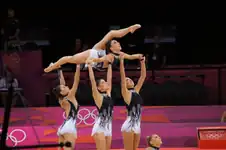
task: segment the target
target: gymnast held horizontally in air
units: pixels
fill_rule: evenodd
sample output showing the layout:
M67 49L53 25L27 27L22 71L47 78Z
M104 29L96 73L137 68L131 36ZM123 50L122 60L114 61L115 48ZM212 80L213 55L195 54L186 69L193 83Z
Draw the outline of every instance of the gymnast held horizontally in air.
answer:
M92 65L94 68L96 64L100 62L104 62L103 68L107 68L108 64L108 60L111 59L116 56L116 57L121 53L121 46L119 42L115 40L111 40L114 38L121 38L130 32L130 33L134 33L135 31L141 27L141 25L137 24L136 24L124 29L114 30L112 30L105 35L103 39L96 44L95 45L93 48L74 55L72 56L65 56L61 58L56 62L44 69L44 70L46 73L58 68L64 64L68 63L77 64L85 64L88 58L92 58L94 63ZM133 60L134 59L139 59L141 56L141 54L137 54L131 55L126 54L124 55L125 59Z

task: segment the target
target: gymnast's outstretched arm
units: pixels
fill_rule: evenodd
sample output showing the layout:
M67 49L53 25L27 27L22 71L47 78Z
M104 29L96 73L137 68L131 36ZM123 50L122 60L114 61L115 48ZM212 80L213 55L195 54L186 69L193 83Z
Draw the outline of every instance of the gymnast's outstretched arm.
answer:
M142 59L140 58L144 55L142 54L134 54L130 55L125 53L123 53L124 57L124 59L133 60L138 59ZM108 55L98 58L96 58L92 59L93 62L100 63L106 61L110 59L109 56L110 55L112 54L108 54Z
M95 58L91 60L94 62L99 63L103 62L107 60L107 55L104 56L99 58Z
M60 85L66 85L65 79L63 74L62 70L59 70L60 77L59 81L60 79Z
M102 97L100 93L99 93L97 88L95 79L93 70L91 65L89 62L88 67L89 75L91 83L92 89L92 94L95 102L98 107L100 108L102 103Z
M74 76L74 82L72 87L70 91L70 95L71 94L74 96L76 94L78 87L80 79L80 67L79 63L76 67L76 72Z
M107 33L101 41L100 41L96 44L95 44L94 48L98 50L104 50L105 48L105 44L110 40L114 38L121 38L129 33L129 32L132 33L137 29L138 29L142 26L138 24L134 24L136 25L133 25L129 27L122 29L116 30L112 30Z
M140 60L141 68L141 74L137 84L134 89L135 89L135 90L138 94L140 90L143 85L144 82L146 78L146 68L145 61L145 57L144 57Z
M121 91L124 101L128 104L130 104L131 99L130 97L130 93L126 86L126 78L124 64L124 54L121 54L120 57L120 69L121 83Z
M112 86L112 66L110 62L109 62L107 74L107 82L109 86L108 92L110 92L107 94L111 94Z
M142 59L140 58L144 55L142 54L133 54L131 55L124 53L124 59L133 60L138 59Z

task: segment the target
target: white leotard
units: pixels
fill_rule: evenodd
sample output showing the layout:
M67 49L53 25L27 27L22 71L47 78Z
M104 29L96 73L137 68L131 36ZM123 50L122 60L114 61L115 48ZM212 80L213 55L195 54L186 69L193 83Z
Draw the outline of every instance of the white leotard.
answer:
M89 58L98 58L102 57L106 55L106 50L97 50L93 48L90 50L90 53ZM93 63L94 68L97 64L98 63ZM87 64L84 66L87 67Z
M76 118L77 112L79 108L79 107L78 105L77 110L75 107L73 103L66 97L65 98L70 104L71 105L69 114L68 118L65 119L63 123L58 129L57 135L59 136L64 134L67 133L71 133L75 135L77 137L76 121Z
M77 136L76 121L76 119L71 118L69 119L64 121L64 122L58 129L57 135L60 136L58 135L62 135L66 133L71 133L76 135Z

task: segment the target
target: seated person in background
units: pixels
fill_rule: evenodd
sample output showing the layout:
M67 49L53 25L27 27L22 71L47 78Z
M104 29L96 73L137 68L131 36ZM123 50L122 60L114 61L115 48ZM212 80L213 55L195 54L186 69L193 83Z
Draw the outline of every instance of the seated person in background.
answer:
M0 82L0 90L1 102L5 107L5 104L7 99L8 91L8 87L9 89L11 82L13 87L14 88L18 88L18 80L14 77L13 77L12 73L10 73L7 69L3 72L5 72L3 77L1 77ZM13 96L13 104L11 105L15 105L16 101L15 97L16 99L17 97L15 96L19 93L16 91Z
M153 136L147 136L147 143L148 147L144 150L159 150L162 143L162 141L160 137L156 134L151 135Z
M226 122L226 111L224 111L222 115L221 120L222 123Z
M9 45L18 44L20 43L19 35L20 31L19 26L19 20L15 18L15 11L12 9L8 9L8 17L3 26L1 29L1 35L3 36L2 41L3 46L4 44L4 50L5 52L9 49L8 48ZM21 47L19 46L18 47L18 48L21 52Z

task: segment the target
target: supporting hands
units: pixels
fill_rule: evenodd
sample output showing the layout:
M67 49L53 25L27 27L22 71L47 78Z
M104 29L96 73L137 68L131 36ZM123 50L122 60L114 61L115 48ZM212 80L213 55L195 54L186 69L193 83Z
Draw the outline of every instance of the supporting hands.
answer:
M77 63L76 68L80 69L80 64L78 64Z
M89 66L92 64L94 59L93 58L89 58L86 60L86 64Z
M144 58L145 59L143 55L144 54L138 54L138 58L141 62Z
M108 61L109 64L112 64L114 60L114 57L111 57L111 55L109 55L105 57L105 60Z
M139 59L141 63L145 63L145 56L143 56L142 53Z
M119 57L120 61L124 60L125 54L124 53L120 53Z
M143 56L141 57L140 58L140 62L141 64L145 64L145 57Z

